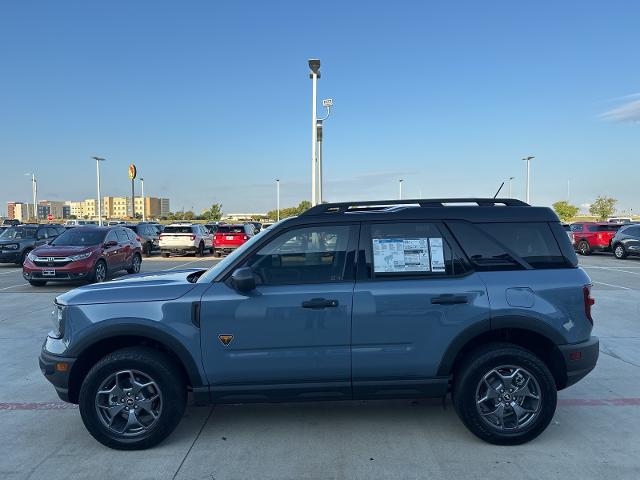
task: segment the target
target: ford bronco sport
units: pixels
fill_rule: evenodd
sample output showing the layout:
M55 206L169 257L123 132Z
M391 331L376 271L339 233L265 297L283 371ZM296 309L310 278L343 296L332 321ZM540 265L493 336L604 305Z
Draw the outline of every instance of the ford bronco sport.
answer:
M90 434L105 445L120 449L141 449L155 445L170 434L183 416L189 391L196 403L231 403L312 400L443 397L451 393L456 412L468 429L480 438L495 444L519 444L537 437L551 421L557 404L557 391L576 383L595 367L599 350L598 338L592 337L591 281L582 269L558 217L549 208L533 207L514 199L424 199L414 200L321 204L282 222L252 238L212 268L145 274L76 289L56 297L53 313L54 328L47 336L40 357L41 370L63 400L79 404L81 417Z

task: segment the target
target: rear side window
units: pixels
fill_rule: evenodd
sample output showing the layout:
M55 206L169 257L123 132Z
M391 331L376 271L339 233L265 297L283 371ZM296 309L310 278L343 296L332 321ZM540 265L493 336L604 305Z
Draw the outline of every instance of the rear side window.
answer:
M129 238L124 230L117 230L116 232L117 238L119 243L125 243L130 241Z
M563 256L556 240L548 224L543 222L519 223L492 223L472 224L459 222L449 224L455 235L472 262L478 270L510 270L527 268L529 266L535 269L562 268L571 266L569 261Z
M570 227L572 232L582 232L583 230L583 225L581 224L572 224Z
M190 226L168 226L164 229L163 233L185 233L189 234L193 233L192 231L192 227Z
M364 225L361 240L361 249L364 249L366 272L365 278L378 279L408 278L429 276L443 276L460 274L466 271L462 256L454 253L450 241L440 228L435 223L413 222L391 223Z
M620 227L620 225L589 225L588 230L591 232L616 232Z

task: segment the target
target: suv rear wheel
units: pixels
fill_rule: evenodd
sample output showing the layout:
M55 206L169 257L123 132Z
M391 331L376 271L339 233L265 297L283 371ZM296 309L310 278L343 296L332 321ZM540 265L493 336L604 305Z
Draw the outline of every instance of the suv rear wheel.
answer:
M102 359L91 369L82 383L79 399L80 413L85 426L94 438L108 447L125 450L133 450L149 448L159 443L175 429L184 414L187 398L186 385L176 365L163 353L151 348L143 347L134 347L118 350L109 354Z
M530 352L518 346L506 343L494 343L481 348L471 353L455 375L453 393L454 406L463 423L478 437L490 443L501 445L514 445L524 443L538 436L549 424L555 412L557 401L557 392L554 379L544 362Z
M142 261L141 256L137 253L133 256L132 260L131 267L126 270L130 274L136 274L140 272L141 265Z
M578 250L580 254L584 255L588 255L592 252L591 251L589 243L585 240L581 240L578 244Z

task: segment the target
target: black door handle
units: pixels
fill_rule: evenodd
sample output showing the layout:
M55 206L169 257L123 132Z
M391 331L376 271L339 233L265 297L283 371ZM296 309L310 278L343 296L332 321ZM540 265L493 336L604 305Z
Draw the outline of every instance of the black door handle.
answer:
M305 308L315 309L332 308L337 307L339 304L338 300L333 300L321 298L313 298L313 299L302 302L302 307Z
M433 304L444 305L463 304L468 303L468 299L466 296L460 295L445 294L437 297L433 297L430 302Z

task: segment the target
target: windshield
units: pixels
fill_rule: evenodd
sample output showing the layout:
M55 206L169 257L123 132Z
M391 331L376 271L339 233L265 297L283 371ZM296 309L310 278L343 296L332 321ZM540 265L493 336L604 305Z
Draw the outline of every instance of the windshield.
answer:
M220 225L222 226L218 226L218 229L216 233L245 233L244 226L242 225Z
M192 228L191 226L168 226L164 229L163 233L169 234L172 233L185 233L189 234L193 233Z
M104 231L78 228L76 229L68 230L57 237L51 242L51 245L60 246L90 246L97 245L103 242L105 237L106 232Z
M35 237L36 229L27 227L12 227L3 231L0 235L0 239L5 240L22 239Z
M212 282L214 279L240 256L258 242L269 232L273 231L273 229L266 230L266 229L259 232L218 263L210 268L198 279L198 283L203 283ZM277 222L274 226L278 225L296 217L290 217Z

